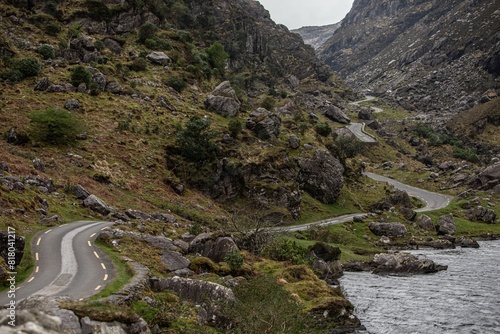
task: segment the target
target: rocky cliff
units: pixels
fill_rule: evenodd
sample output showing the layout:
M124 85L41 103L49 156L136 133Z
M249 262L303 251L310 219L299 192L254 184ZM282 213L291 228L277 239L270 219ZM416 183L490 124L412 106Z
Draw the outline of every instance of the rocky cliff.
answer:
M311 45L315 49L320 48L333 34L340 26L340 22L334 24L322 26L312 26L302 27L297 29L291 31L297 33L303 38L305 44Z
M355 0L350 12L342 22L341 26L319 51L320 57L329 65L344 76L350 84L363 89L367 89L391 99L410 110L445 113L468 109L479 103L485 92L491 89L499 89L500 61L500 3L495 1L456 0L450 1L423 0Z

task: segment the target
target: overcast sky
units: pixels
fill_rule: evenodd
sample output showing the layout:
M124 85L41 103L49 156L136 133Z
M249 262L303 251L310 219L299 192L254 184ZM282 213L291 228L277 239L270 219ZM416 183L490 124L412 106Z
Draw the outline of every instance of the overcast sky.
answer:
M290 29L294 29L306 26L318 26L336 23L342 20L352 7L353 0L258 0L270 13L273 20L277 23L284 24Z

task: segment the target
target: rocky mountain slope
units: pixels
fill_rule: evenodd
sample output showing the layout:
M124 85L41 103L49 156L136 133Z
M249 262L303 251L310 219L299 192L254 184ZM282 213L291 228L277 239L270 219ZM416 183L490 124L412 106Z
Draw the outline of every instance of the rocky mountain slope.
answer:
M322 26L312 26L302 27L297 29L291 31L297 33L303 38L305 44L311 45L315 50L321 47L333 34L340 26L340 22L334 24Z
M369 0L356 0L350 12L342 22L341 26L319 51L320 57L335 70L342 74L350 84L362 89L368 89L396 102L407 109L437 113L442 116L446 113L453 113L467 109L490 98L484 96L487 90L499 90L500 58L500 3L496 1L455 0L451 1L421 0L404 1L398 0L373 1Z

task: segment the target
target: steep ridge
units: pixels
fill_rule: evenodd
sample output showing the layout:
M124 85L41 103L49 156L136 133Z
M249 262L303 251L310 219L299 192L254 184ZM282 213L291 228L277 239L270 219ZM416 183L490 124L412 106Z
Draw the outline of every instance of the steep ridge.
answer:
M319 50L320 58L346 78L347 82L359 88L368 89L396 102L406 109L438 113L442 116L470 108L479 103L489 89L498 90L499 86L498 78L500 74L500 3L496 1L480 1L462 0L446 1L424 0L388 0L384 1L356 0L350 12L342 22L341 26L335 33Z
M311 45L315 49L317 49L323 45L333 34L340 26L340 22L334 24L322 26L308 26L297 29L291 31L297 33L303 38L305 44Z

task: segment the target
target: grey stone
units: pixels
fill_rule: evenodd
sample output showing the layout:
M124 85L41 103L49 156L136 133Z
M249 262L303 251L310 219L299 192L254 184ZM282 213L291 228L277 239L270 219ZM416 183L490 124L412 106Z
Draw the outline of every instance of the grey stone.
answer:
M118 55L121 54L122 50L120 43L111 38L105 38L103 42L106 47L114 53Z
M93 194L89 196L83 201L83 206L88 207L92 210L101 214L105 216L109 214L111 210L109 206L102 200Z
M254 132L259 139L272 141L276 139L280 133L281 119L278 115L267 110L263 108L259 108L250 114L246 122L246 127Z
M289 144L292 149L298 149L300 146L300 140L297 136L293 135L291 135L288 140Z
M39 223L40 225L49 226L53 226L61 222L61 221L58 215L54 215L54 216L42 218Z
M52 85L51 81L48 77L44 77L38 81L34 88L35 91L45 91Z
M77 185L73 187L73 192L76 198L79 199L83 200L90 196L90 192L89 192L82 186L78 184L79 185Z
M90 320L92 319L86 316L81 319L82 334L127 334L126 329L127 329L125 325L117 322L113 322L109 323Z
M465 211L465 213L468 219L472 221L480 221L484 222L488 224L494 224L496 219L496 212L491 209L486 208L481 206L475 206L475 207L469 210Z
M438 249L453 249L455 248L455 244L449 240L445 239L437 239L433 240L427 241L424 243L424 246L433 247L431 248Z
M106 86L105 90L113 94L120 94L122 93L122 89L119 83L115 81L111 81L107 83Z
M172 64L172 61L164 52L156 51L149 54L148 54L146 58L152 62L154 64L155 64L163 66L168 66Z
M178 220L177 219L174 215L171 214L157 213L156 212L151 214L151 218L152 218L159 221L169 223L174 223Z
M402 237L406 236L407 232L406 226L400 223L385 223L371 222L368 226L371 232L378 236L397 237Z
M373 120L374 118L372 112L370 108L367 108L361 107L358 113L358 118L361 120Z
M216 262L224 261L225 256L230 250L234 249L238 249L236 243L229 237L216 237L210 233L204 233L199 235L190 243L189 252L199 253L203 256L211 259Z
M424 214L417 218L417 226L418 226L423 229L425 229L434 230L435 228L430 217Z
M70 110L79 109L81 106L81 104L79 100L77 99L68 99L65 103L64 109Z
M35 158L33 161L33 167L37 170L42 171L40 172L45 172L45 166L43 162L38 158Z
M141 219L146 220L151 219L151 216L148 214L138 210L128 209L125 212L126 215L133 219Z
M6 264L12 256L9 256L9 242L14 242L14 264L15 266L19 265L22 259L24 254L25 238L15 233L14 239L9 239L13 237L7 232L2 230L0 233L0 255L4 260Z
M372 263L375 267L373 273L380 274L402 274L406 275L411 274L421 274L434 273L442 270L446 270L447 266L438 265L429 259L423 258L418 258L417 256L406 253L400 253L390 254L382 253L375 255Z
M239 112L241 104L236 94L229 81L224 81L216 87L214 91L209 95L205 101L206 108L219 114L225 117L235 117Z
M331 105L326 107L325 116L333 121L343 124L349 124L351 121L340 108L334 105Z
M188 268L190 264L190 261L179 253L174 251L170 251L168 250L163 252L163 254L161 258L163 263L167 266L170 271L175 271Z
M456 228L455 222L452 214L448 214L440 217L438 221L435 226L438 235L451 235L455 232Z
M479 243L475 240L468 238L464 238L466 237L460 239L459 245L463 248L480 248L480 247Z

